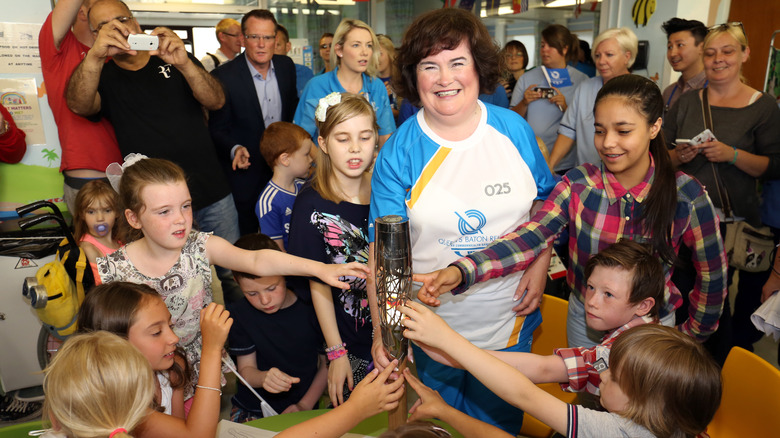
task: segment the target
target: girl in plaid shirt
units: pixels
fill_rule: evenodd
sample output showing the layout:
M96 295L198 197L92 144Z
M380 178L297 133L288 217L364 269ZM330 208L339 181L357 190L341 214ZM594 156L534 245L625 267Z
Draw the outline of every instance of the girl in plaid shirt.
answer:
M566 277L572 290L567 325L570 346L590 347L598 343L603 334L586 329L583 293L585 289L585 264L589 257L623 238L648 243L663 262L667 290L660 311L661 322L666 325L674 325L674 310L682 305L682 296L671 280L677 252L682 245L690 247L697 273L695 286L690 295L689 317L676 328L702 342L716 330L726 294L726 261L716 215L711 200L700 183L682 172L675 172L661 134L663 103L660 91L652 81L636 75L624 75L609 81L598 93L595 108L595 144L602 160L599 165L585 164L567 173L531 220L485 249L462 258L443 270L414 277L425 284L417 296L425 304L438 306L438 296L449 291L457 295L476 283L524 269L543 252L549 249L553 240L568 227L570 259Z

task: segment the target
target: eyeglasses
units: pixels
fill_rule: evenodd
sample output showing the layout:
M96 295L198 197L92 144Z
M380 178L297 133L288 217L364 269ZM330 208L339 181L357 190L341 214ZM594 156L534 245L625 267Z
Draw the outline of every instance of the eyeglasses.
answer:
M133 17L131 16L117 16L110 20L99 23L96 27L92 32L94 34L98 34L102 27L107 24L114 20L116 20L123 24L133 19Z
M239 34L234 34L226 32L220 32L223 34L231 37L235 37L234 38L239 36Z
M507 52L506 52L504 56L508 58L512 58L513 57L518 58L522 58L523 56L524 55L520 52L513 53Z
M327 49L331 48L331 44L322 44L318 47L320 47L320 49Z
M268 44L274 42L277 34L271 35L246 34L245 37L248 41L255 43L259 42L261 39L264 43Z

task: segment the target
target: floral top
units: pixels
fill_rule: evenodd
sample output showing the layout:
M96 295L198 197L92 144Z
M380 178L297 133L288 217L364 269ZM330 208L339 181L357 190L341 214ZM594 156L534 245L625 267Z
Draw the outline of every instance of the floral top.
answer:
M213 301L211 285L212 278L209 260L206 256L206 242L211 234L192 230L189 235L178 260L165 275L158 277L149 277L138 271L129 258L125 246L106 257L97 259L98 270L103 283L122 281L148 285L159 293L171 314L174 333L180 338L179 344L184 350L188 361L193 371L193 389L198 380L202 343L200 327L200 311ZM194 391L185 391L185 398L191 397ZM223 375L222 384L226 383Z

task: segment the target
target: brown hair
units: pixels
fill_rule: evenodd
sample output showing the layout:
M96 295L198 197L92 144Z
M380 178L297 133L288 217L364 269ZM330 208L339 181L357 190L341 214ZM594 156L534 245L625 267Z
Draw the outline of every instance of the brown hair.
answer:
M119 196L104 179L97 179L87 182L78 192L75 199L75 210L73 214L74 237L77 242L85 235L89 233L86 222L85 213L89 207L98 203L102 203L113 210L116 216L111 232L112 239L117 240L119 225L122 215L119 209Z
M525 70L529 62L528 52L526 48L522 42L515 40L509 40L505 45L502 52L505 53L509 50L507 49L513 48L519 52L523 54L523 69Z
M287 122L280 121L273 123L266 128L264 132L259 146L260 152L268 165L272 170L280 155L285 153L292 154L301 148L303 141L312 139L306 130L297 125Z
M70 337L59 350L48 367L44 371L43 387L45 395L44 416L56 423L67 436L74 438L89 438L106 437L120 427L131 431L148 417L155 390L154 376L147 359L126 340L107 332L97 332L88 334L81 334ZM113 437L130 437L129 433L118 432Z
M672 240L672 227L677 208L677 193L676 172L666 148L662 129L650 142L649 149L654 161L654 179L641 213L641 218L645 233L655 252L668 264L673 264L677 259ZM620 97L644 117L648 125L653 125L662 116L664 104L660 89L653 81L639 75L627 74L610 79L598 92L594 106L594 114L596 108L603 99L612 96Z
M374 140L378 141L378 127L373 106L362 96L349 93L341 93L341 102L331 106L327 109L325 122L316 120L319 135L327 145L328 137L335 127L346 120L362 115L368 115L371 119L372 127L374 134ZM310 185L325 199L337 203L341 202L341 196L332 183L333 175L332 163L328 154L324 153L319 146L315 161L316 165L314 176ZM368 167L365 172L370 171Z
M587 282L596 267L618 267L631 272L632 276L632 282L631 291L628 298L628 302L633 305L637 304L648 298L654 298L654 304L647 316L657 317L659 307L664 301L665 277L662 265L653 255L651 246L626 239L621 239L590 258L586 264L585 271L585 278Z
M272 250L281 251L278 245L271 238L264 234L258 232L241 236L234 244L237 248L251 251L264 250ZM261 278L254 274L233 270L233 274L236 280L241 278L254 279Z
M333 39L331 47L331 64L335 67L341 65L341 58L335 54L335 50L336 46L343 46L349 33L355 29L363 29L369 32L372 40L372 54L369 60L366 72L370 77L375 77L378 63L379 53L379 43L376 35L371 27L363 21L356 19L346 18L341 21L336 30Z
M464 40L467 44L474 61L474 67L479 78L480 93L494 93L504 62L503 57L499 55L499 48L480 19L470 12L459 8L445 8L430 11L421 15L414 20L405 33L395 62L400 72L400 78L393 81L394 90L413 105L420 106L420 100L417 79L417 66L423 58L435 55L444 50L456 49Z
M168 160L152 158L144 158L129 166L122 172L119 188L119 195L122 206L122 211L129 209L139 216L145 207L141 198L141 192L147 185L158 184L172 184L180 182L186 183L186 176L183 170L176 164ZM143 237L142 231L131 227L127 222L124 214L120 214L123 231L122 236L125 244Z
M710 355L697 341L673 328L657 324L646 324L627 330L616 338L611 349L609 366L612 371L612 376L629 400L628 409L618 414L648 429L657 437L694 437L705 429L712 419L720 404L722 392L721 370Z
M246 23L249 18L255 18L261 20L266 20L270 21L274 24L275 30L278 29L278 23L275 18L274 14L268 10L264 9L255 9L248 12L242 17L241 24L241 28L242 34L246 34Z
M565 56L566 63L567 62L578 59L579 53L579 41L576 35L572 34L567 27L559 24L551 24L541 31L541 35L546 44L556 49L560 55ZM564 55L564 48L568 51Z
M79 333L87 333L97 331L109 331L127 340L130 328L136 321L137 311L152 300L162 300L159 294L153 289L147 285L118 281L99 285L86 294L84 301L79 310L77 317ZM184 367L175 361L169 371L171 385L174 389L183 388L190 384L192 374L183 351L181 347L177 347L175 354L183 359Z

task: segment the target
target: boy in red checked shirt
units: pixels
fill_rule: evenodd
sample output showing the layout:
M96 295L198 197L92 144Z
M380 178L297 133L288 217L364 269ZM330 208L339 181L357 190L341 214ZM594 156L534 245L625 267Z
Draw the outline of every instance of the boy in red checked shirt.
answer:
M555 350L553 355L543 356L530 353L514 352L487 351L492 355L515 367L535 383L559 382L564 391L575 392L585 391L599 396L600 372L609 367L609 355L612 344L619 335L630 328L644 324L658 322L658 309L663 300L665 280L663 269L658 260L652 255L648 246L625 239L611 245L589 259L585 269L586 288L585 299L586 323L592 329L606 332L601 344L591 347L560 348ZM437 360L451 366L458 366L449 362L450 358L432 354Z

